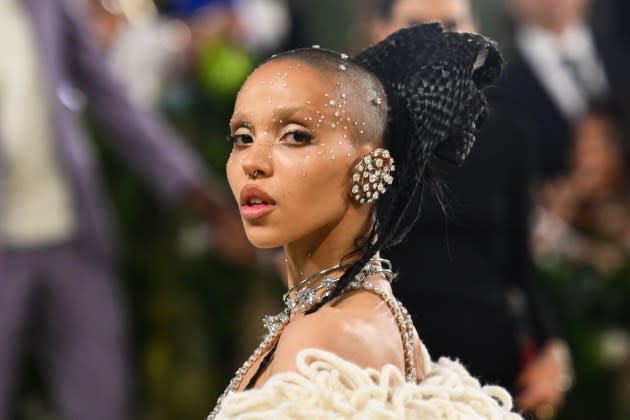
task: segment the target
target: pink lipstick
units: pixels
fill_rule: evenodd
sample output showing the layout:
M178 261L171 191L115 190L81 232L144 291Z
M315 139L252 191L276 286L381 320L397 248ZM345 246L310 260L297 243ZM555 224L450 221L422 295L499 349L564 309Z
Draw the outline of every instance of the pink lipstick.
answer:
M262 217L271 212L275 208L276 204L274 200L266 193L261 189L253 185L246 185L241 191L240 195L241 213L246 220L254 220Z

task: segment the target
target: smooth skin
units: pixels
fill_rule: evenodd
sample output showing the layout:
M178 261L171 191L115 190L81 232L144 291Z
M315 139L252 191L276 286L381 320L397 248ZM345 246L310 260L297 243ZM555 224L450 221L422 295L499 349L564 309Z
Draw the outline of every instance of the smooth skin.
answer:
M228 182L242 209L241 194L243 188L253 186L263 191L275 202L271 211L256 219L242 218L246 233L253 246L264 248L283 246L287 259L288 287L305 277L337 264L355 248L355 240L368 234L371 224L372 206L359 204L350 197L352 169L363 156L379 146L381 139L372 138L363 130L362 107L352 101L369 102L370 98L352 98L344 89L341 78L332 73L292 59L282 59L264 64L251 74L239 93L230 126L234 147L227 164ZM380 368L389 363L404 368L403 346L397 326L391 312L380 298L366 291L359 291L344 296L312 314L295 316L282 333L272 362L255 385L261 386L271 374L296 370L295 360L298 352L307 348L318 348L332 352L363 367ZM374 275L369 280L391 294L391 287L382 275ZM416 336L417 369L421 372L420 342ZM243 384L247 384L260 363L256 363L245 376Z

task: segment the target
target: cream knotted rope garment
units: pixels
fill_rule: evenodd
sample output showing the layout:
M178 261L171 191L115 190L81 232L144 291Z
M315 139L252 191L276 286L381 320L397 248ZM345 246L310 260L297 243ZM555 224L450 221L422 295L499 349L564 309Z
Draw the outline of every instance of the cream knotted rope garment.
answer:
M481 386L478 380L472 377L462 365L445 357L436 362L431 362L425 349L425 377L420 383L406 382L403 373L394 365L387 365L379 370L362 368L332 353L316 349L306 349L297 354L297 372L281 373L273 376L260 388L232 394L225 398L216 420L276 420L280 419L309 420L403 420L411 419L434 420L523 420L520 415L512 412L513 407L511 396L503 388L495 386Z

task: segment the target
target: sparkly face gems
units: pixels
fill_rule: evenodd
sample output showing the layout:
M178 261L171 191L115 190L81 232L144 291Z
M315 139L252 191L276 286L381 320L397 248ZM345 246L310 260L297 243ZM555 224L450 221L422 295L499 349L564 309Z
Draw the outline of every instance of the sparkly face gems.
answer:
M361 161L356 165L352 177L351 195L359 203L364 204L371 203L378 199L386 190L385 185L391 185L394 179L391 173L395 171L394 161L387 149L376 149L363 157Z
M352 207L346 193L351 187L348 175L355 161L366 152L366 146L354 139L358 132L347 119L354 115L349 108L347 95L342 85L337 85L335 78L307 65L298 66L301 62L289 59L268 62L257 69L249 78L239 93L230 125L234 148L227 164L228 180L234 195L244 209L246 204L241 203L241 190L254 187L261 191L263 205L269 205L269 211L261 217L252 219L244 217L245 230L251 242L257 247L271 247L280 246L321 232L322 226L335 226ZM260 174L254 181L245 175L255 170Z

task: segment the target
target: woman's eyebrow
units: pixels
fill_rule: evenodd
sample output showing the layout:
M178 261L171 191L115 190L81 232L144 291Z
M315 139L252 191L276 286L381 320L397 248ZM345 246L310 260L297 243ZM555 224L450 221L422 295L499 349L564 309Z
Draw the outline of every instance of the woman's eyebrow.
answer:
M293 118L296 113L303 110L311 111L303 106L292 106L282 107L283 106L274 109L273 116L273 125L280 125L284 124ZM243 127L248 129L255 134L255 126L250 118L246 115L240 113L230 120L230 128L233 130Z
M276 109L276 116L275 118L279 124L282 120L285 122L290 119L298 112L305 108L301 106L290 106L288 107L281 107Z
M230 123L230 128L233 130L243 127L247 128L248 129L253 133L255 134L255 129L254 125L250 120L239 115L231 120Z

